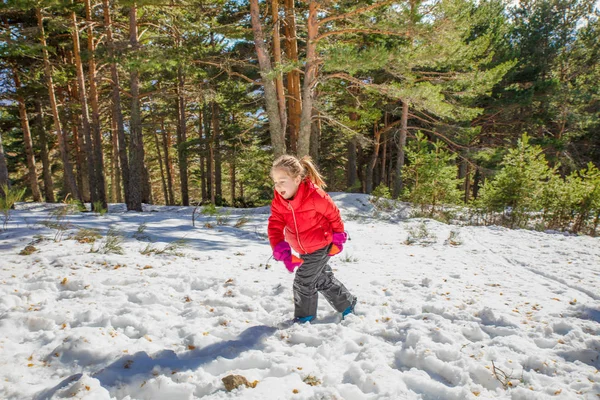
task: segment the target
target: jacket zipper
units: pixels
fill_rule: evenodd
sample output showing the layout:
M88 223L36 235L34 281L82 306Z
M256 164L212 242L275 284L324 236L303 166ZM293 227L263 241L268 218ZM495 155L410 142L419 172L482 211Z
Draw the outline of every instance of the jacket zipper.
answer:
M292 213L293 218L296 232L297 240L299 245L304 252L306 255L307 253L302 244L300 240L298 228L294 210L291 204L289 203L288 202L288 206Z

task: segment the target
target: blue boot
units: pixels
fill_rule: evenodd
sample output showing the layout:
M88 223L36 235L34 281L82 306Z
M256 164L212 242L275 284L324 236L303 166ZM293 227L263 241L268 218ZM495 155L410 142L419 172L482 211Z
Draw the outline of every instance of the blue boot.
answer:
M305 317L295 317L293 321L295 323L305 323L310 322L315 319L315 316L309 316Z
M357 302L357 298L355 298L351 305L342 312L342 319L344 319L344 317L351 313L354 313L355 306Z

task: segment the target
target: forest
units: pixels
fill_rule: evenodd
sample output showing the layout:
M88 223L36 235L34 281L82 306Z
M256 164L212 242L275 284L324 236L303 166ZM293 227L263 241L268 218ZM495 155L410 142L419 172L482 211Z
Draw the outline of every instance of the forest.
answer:
M470 221L596 234L600 216L600 9L595 0L406 0L402 1L294 0L3 0L0 6L0 204L6 209L17 201L90 203L94 211L106 209L108 203L125 203L128 210L142 211L142 204L201 205L252 207L268 204L273 195L269 169L274 158L282 154L311 155L326 179L329 191L355 192L411 202L425 215L443 217L450 204L470 208Z

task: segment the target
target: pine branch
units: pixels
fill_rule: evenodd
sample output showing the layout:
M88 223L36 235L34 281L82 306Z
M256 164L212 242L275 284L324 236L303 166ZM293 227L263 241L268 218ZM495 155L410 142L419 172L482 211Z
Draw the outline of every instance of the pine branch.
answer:
M343 19L372 10L373 9L386 5L391 4L394 0L386 0L372 5L354 10L347 13L329 17L327 17L318 22L318 27L326 23L337 20Z
M383 30L374 29L358 28L349 28L345 29L327 32L320 35L315 38L315 43L329 36L336 35L351 33L364 33L379 34L391 36L409 36L409 32L399 32Z

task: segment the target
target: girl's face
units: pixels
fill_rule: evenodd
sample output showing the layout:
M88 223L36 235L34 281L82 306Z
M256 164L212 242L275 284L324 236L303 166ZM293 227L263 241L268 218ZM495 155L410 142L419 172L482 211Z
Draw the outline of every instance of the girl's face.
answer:
M285 199L288 200L294 197L302 180L300 176L293 178L289 175L286 170L280 169L273 169L272 176L274 183L275 190Z

